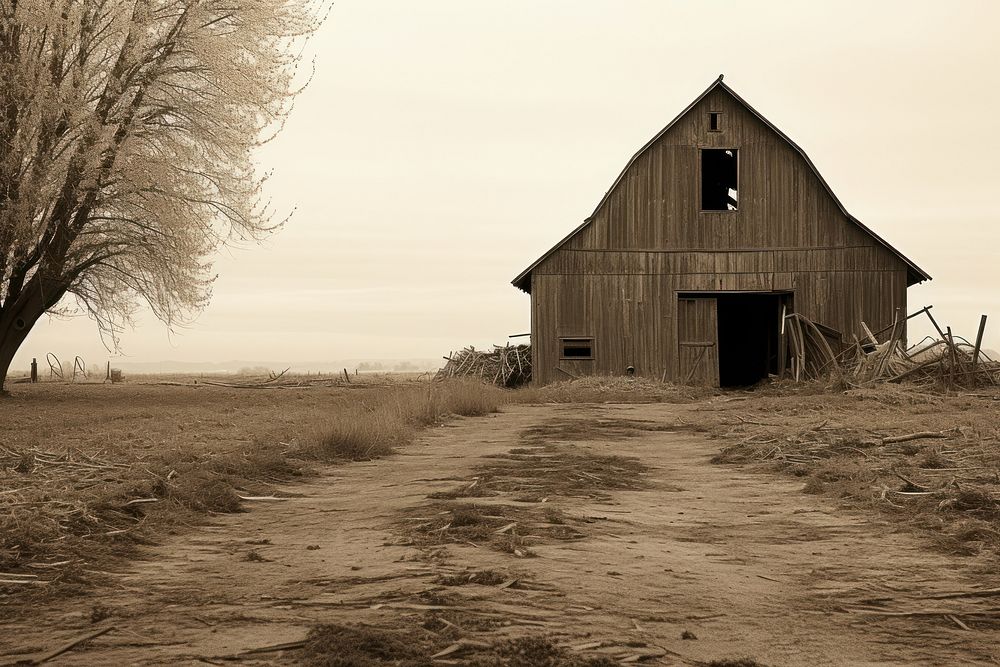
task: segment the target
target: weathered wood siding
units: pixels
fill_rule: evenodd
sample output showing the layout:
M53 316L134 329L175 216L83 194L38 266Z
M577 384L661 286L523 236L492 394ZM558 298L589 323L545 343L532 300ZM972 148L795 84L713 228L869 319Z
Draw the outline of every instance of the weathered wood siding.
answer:
M719 385L719 346L717 311L717 298L679 298L678 303L677 326L677 338L678 378L685 384L714 387Z
M591 223L535 268L531 276L533 369L536 382L546 383L582 374L623 374L627 366L634 366L638 375L677 379L677 293L692 291L793 291L795 310L848 336L859 333L862 319L875 331L891 324L896 309L906 307L907 265L844 215L800 153L723 88L715 88L636 160L594 215ZM700 148L735 148L739 150L739 211L700 212ZM594 360L559 361L559 337L594 336ZM722 131L709 132L708 111L722 111Z

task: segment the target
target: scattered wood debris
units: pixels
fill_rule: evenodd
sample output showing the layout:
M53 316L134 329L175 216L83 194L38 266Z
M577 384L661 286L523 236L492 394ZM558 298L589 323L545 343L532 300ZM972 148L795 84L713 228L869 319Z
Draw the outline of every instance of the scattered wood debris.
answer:
M527 384L531 378L531 345L509 345L503 346L495 346L492 352L478 351L471 346L457 353L453 353L444 358L447 363L438 372L435 379L440 380L457 377L472 377L503 387L513 388Z
M21 664L34 665L39 665L47 662L69 651L86 642L101 636L115 629L115 626L109 626L102 629L95 631L74 639L47 653L37 658L31 659Z
M786 315L784 321L790 347L791 375L796 380L832 379L845 388L872 386L877 383L908 381L912 383L943 386L949 388L974 388L1000 385L1000 362L990 358L981 350L987 317L982 315L975 343L953 334L951 327L941 328L930 312L930 305L904 318L898 317L889 329L873 333L863 321L861 327L865 333L864 341L855 336L852 343L846 343L842 334L796 313ZM904 346L906 321L925 313L938 333L940 338L927 338L909 347ZM879 337L886 334L887 338L880 342Z

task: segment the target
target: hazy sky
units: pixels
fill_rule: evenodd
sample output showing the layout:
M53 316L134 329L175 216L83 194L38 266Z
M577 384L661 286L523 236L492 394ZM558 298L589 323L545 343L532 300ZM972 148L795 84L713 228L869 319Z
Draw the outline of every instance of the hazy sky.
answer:
M971 338L982 312L994 317L987 346L1000 349L1000 84L1000 3L995 0L949 2L534 0L480 1L338 0L328 22L309 47L317 70L283 135L261 154L262 163L275 169L270 191L279 210L298 209L288 226L266 244L228 251L218 258L214 301L195 324L172 335L149 315L123 337L125 360L317 360L353 357L433 357L468 344L484 346L529 329L529 299L508 281L588 216L631 155L723 72L727 83L805 149L850 212L887 239L935 278L909 290L911 311L931 303L939 320ZM15 360L15 370L49 351L99 362L109 357L91 320L43 319ZM922 324L911 331L911 342L926 332Z

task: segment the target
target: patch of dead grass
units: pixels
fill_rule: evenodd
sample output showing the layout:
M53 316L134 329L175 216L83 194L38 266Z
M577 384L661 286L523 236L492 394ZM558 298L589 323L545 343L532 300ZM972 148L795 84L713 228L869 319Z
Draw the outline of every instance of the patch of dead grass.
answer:
M486 462L475 469L475 478L449 490L429 495L430 502L414 510L413 515L404 518L398 525L414 544L424 547L435 547L449 543L472 544L523 558L535 555L529 547L544 541L581 539L586 536L578 527L581 523L548 502L561 497L579 497L602 501L610 500L610 491L650 488L643 476L649 470L639 459L597 454L569 444L533 444L546 441L546 431L532 428L521 436L534 446L513 448L506 453L488 457ZM519 503L500 502L507 499Z
M451 543L470 544L523 558L534 556L530 548L531 542L543 539L569 540L581 538L582 534L565 525L553 525L548 522L544 513L534 508L499 504L479 504L442 501L436 501L415 509L421 516L407 518L399 524L399 528L417 545L428 547Z
M100 562L105 569L136 554L138 546L156 541L164 533L199 523L208 514L242 511L240 496L273 493L273 486L312 473L312 463L366 460L388 455L413 439L418 429L458 416L479 416L498 411L504 404L536 402L689 401L701 391L632 378L591 378L534 390L509 391L469 380L348 389L320 388L307 391L253 391L201 386L22 386L0 406L0 420L8 427L0 446L0 569L12 573L37 574L41 585L0 586L0 599L29 593L64 593L87 582L88 563ZM453 498L485 497L519 488L516 496L540 503L553 494L603 496L609 490L636 486L622 480L642 470L626 460L567 454L550 465L521 475L502 468L521 465L513 459L500 465L493 476L454 492ZM616 437L656 425L607 423L594 426L602 435ZM509 535L504 548L521 549ZM555 434L526 434L527 441Z
M207 514L239 512L244 506L239 496L272 494L273 486L310 473L310 463L378 459L411 440L419 428L459 415L480 415L496 411L512 394L491 386L461 380L438 383L333 392L310 390L329 397L322 409L311 408L311 394L264 391L243 393L208 387L132 388L94 386L81 388L43 387L39 391L73 392L82 412L106 410L99 426L106 429L90 448L58 446L70 436L72 442L82 441L70 427L56 433L48 422L24 422L22 431L4 432L0 444L0 536L0 571L37 575L38 584L0 584L0 598L64 593L86 579L86 564L99 561L104 569L135 554L139 545L150 543L169 530L199 523ZM272 419L281 419L283 414L303 408L318 424L296 425L298 437L220 441L220 434L235 427L244 403L252 403ZM121 403L111 412L94 397L97 392L126 392L151 402L137 410ZM151 437L163 428L160 446L152 447L142 439ZM24 398L8 399L1 409L16 409ZM72 424L71 408L64 407L57 418ZM204 400L214 401L214 411L199 411ZM160 408L183 418L168 423ZM19 424L0 412L0 420Z
M736 658L728 658L712 660L703 664L707 667L767 667L766 665L750 657L738 657Z
M313 427L314 433L297 451L307 456L329 461L345 460L352 461L376 459L393 453L397 447L410 443L419 428L441 423L452 416L480 416L497 412L504 403L509 402L512 394L493 386L468 380L452 380L397 390L374 393L359 403L343 406Z
M463 586L471 584L487 586L496 586L508 580L510 578L503 573L492 570L479 570L466 573L451 575L444 575L438 578L438 584L449 586Z
M522 389L517 392L519 402L544 403L688 403L718 393L718 390L698 388L659 382L648 378L620 376L590 376L567 381L553 383L542 387Z
M1000 427L994 402L973 396L929 394L924 389L892 384L848 391L800 392L774 389L746 395L743 400L700 406L690 413L723 447L713 462L761 464L804 480L804 492L836 497L857 508L891 516L896 523L924 531L933 546L955 554L1000 553ZM893 443L893 437L926 432L941 435Z
M474 479L447 490L433 493L428 497L435 499L485 498L502 494L513 494L513 499L523 502L539 503L556 496L589 498L599 500L608 500L610 491L645 489L649 486L645 479L648 469L638 458L599 454L574 445L552 443L546 434L551 431L541 428L531 428L523 433L521 438L531 443L550 443L526 448L515 448L506 453L488 456L489 462L476 468ZM609 427L606 437L619 437L624 431ZM585 426L572 432L594 433Z
M474 654L465 658L464 663L472 667L613 667L620 663L607 657L600 656L596 657L576 655L557 645L552 639L542 636L530 636L496 641L480 649Z
M308 635L306 644L296 657L299 663L315 667L378 667L388 665L399 667L428 667L436 663L433 657L447 647L452 650L443 661L447 664L460 664L472 667L612 667L620 663L608 657L576 654L557 644L553 638L544 635L492 638L487 634L505 626L504 622L498 618L447 615L436 611L419 622L413 618L399 620L392 629L362 624L327 624L314 627Z
M328 624L315 627L308 634L306 644L302 651L302 663L314 667L367 667L383 665L395 665L399 667L423 667L429 664L429 656L434 654L434 644L428 637L429 633L418 633L412 629L393 631L366 625L349 625Z

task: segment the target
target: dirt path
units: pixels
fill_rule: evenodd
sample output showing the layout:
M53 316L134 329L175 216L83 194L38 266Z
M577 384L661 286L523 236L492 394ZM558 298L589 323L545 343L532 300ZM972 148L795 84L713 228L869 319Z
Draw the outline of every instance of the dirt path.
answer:
M5 662L49 649L111 623L116 629L58 658L56 664L221 664L246 650L302 640L312 625L326 623L424 627L453 651L442 658L462 665L465 644L511 636L546 635L580 655L604 655L628 662L692 665L715 659L749 655L768 665L997 664L999 632L975 615L996 605L994 597L944 597L952 593L1000 586L969 574L963 560L929 553L918 540L853 516L827 501L801 493L796 482L708 462L718 447L698 435L668 428L683 421L685 406L656 405L517 407L495 417L460 420L433 430L399 455L380 461L334 468L314 483L291 487L288 501L254 503L248 513L228 515L157 548L102 593L37 610L29 620L5 619L0 651ZM521 557L452 538L446 524L439 544L429 544L406 529L440 506L428 504L428 494L467 487L499 460L538 474L554 447L571 447L577 454L637 456L650 470L639 476L643 489L526 498L523 490L466 501L567 517L520 528L520 535L537 557ZM240 664L285 664L302 659L297 648L240 655ZM501 573L505 585L441 585L442 577L458 578L484 571ZM570 532L560 540L545 536L559 526ZM526 453L524 459L495 459L513 450Z

